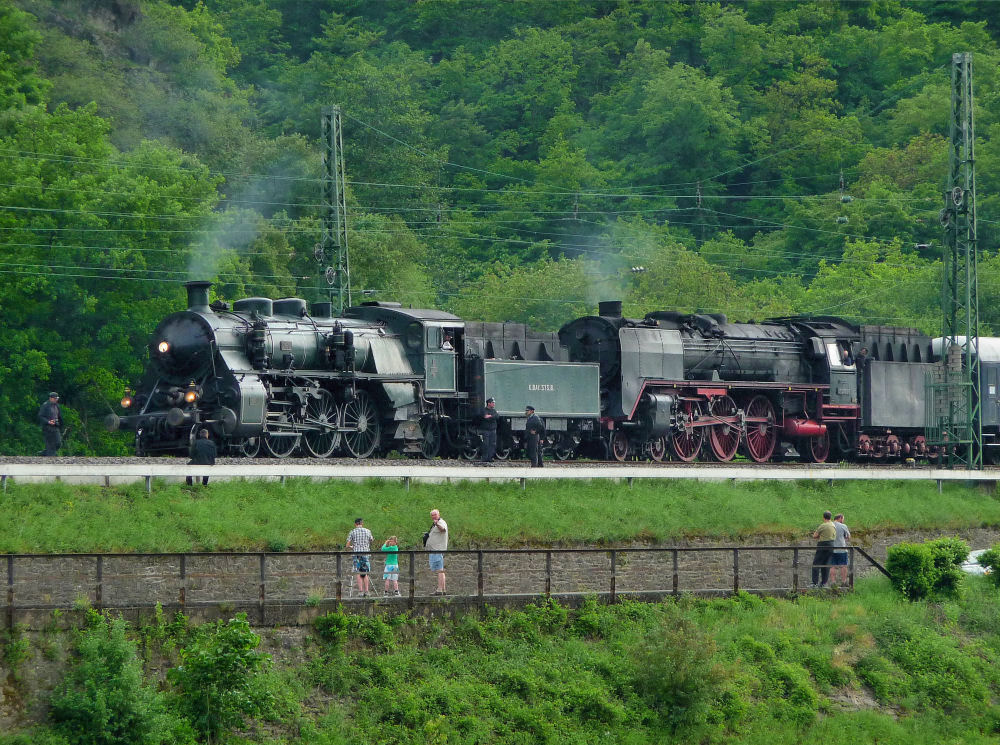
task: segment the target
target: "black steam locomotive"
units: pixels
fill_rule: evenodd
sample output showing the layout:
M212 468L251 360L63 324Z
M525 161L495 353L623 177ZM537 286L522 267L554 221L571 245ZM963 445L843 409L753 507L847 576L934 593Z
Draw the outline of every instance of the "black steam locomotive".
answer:
M943 363L936 360L934 341L910 328L853 325L839 318L784 318L755 323L729 323L724 316L657 311L638 319L623 318L619 302L600 303L598 315L575 319L555 334L535 332L521 324L467 322L442 311L405 309L397 303L363 303L334 318L330 303L307 304L303 299L243 298L232 305L209 303L210 282L188 282L188 309L166 317L154 331L146 377L122 402L126 415L109 417L109 426L134 432L137 454L185 453L196 430L206 426L229 451L251 457L258 454L368 457L392 450L423 457L479 457L479 415L487 397L495 398L501 419L499 458L517 456L524 442L524 406L531 403L546 422L548 450L560 460L582 455L604 459L694 460L703 457L729 462L740 452L755 463L793 457L822 462L830 458L934 457L940 453L926 441L927 380ZM1000 367L1000 341L983 339L979 347L983 377L983 425L988 454L997 446L997 372Z

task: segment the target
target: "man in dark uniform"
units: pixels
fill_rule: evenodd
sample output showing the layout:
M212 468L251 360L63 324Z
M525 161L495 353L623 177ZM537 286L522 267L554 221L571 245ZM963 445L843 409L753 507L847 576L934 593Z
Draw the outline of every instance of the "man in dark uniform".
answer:
M534 407L528 404L525 413L526 419L525 429L527 441L527 448L528 456L531 467L543 467L542 454L542 445L541 441L545 434L545 428L541 418L536 415Z
M38 419L42 428L45 444L44 455L49 457L58 455L58 450L62 443L62 437L61 432L62 422L60 408L58 403L59 394L54 391L49 394L48 401L42 404L38 414Z
M863 405L864 401L864 380L865 370L869 360L869 353L867 347L862 347L855 359L858 401L859 405Z
M491 462L496 458L498 417L495 408L495 399L491 397L486 400L486 404L480 415L481 421L481 430L483 443L482 458L482 462L487 463Z
M209 431L203 428L199 430L198 435L190 450L191 459L188 464L191 465L214 465L217 452L216 444L209 437ZM202 476L202 485L207 485L209 480L209 476ZM187 485L193 485L192 476L187 476L186 481Z

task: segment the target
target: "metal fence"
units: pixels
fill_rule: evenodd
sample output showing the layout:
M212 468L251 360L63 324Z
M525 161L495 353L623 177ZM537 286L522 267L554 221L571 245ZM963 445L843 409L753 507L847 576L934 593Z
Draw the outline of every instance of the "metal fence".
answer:
M398 551L400 596L383 595L384 553L372 551L370 579L377 596L362 599L354 589L357 579L351 551L278 553L267 552L104 554L7 554L7 592L1 607L11 628L19 613L77 608L186 610L205 608L246 610L259 623L267 622L269 607L369 604L373 602L412 609L417 603L441 602L433 596L438 576L428 568L428 550ZM623 597L657 598L682 594L722 595L743 591L764 594L796 593L807 585L815 548L801 546L748 546L740 547L587 548L444 551L449 599L483 603L502 598L596 596L614 602ZM886 570L860 547L848 547L848 586L852 588L860 559L864 569Z

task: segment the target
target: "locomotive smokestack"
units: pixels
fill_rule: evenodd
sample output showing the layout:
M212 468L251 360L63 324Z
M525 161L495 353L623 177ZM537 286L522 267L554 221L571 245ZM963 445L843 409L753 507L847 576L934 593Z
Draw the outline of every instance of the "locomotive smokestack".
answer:
M604 317L613 317L617 318L622 316L622 301L618 300L613 301L603 301L599 302L599 311L598 315Z
M184 284L187 291L188 301L188 310L201 313L210 313L212 312L209 306L209 289L213 283L209 281L189 281Z

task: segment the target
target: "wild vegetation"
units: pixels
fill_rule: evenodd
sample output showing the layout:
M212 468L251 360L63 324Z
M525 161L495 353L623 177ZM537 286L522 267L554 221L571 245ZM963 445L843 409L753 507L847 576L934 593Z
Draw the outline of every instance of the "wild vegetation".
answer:
M946 532L1000 526L1000 500L980 488L946 484L940 494L933 483L883 482L851 482L737 483L636 481L632 484L599 482L531 482L524 491L518 483L413 484L409 489L398 481L330 482L290 479L284 485L274 482L213 482L206 488L157 483L148 496L143 484L106 488L59 483L9 484L0 516L0 552L27 553L117 551L162 552L268 550L331 550L342 546L355 518L361 515L378 540L397 534L401 546L419 548L430 508L439 508L451 527L451 548L622 544L634 542L669 542L691 538L740 539L768 535L779 541L810 540L824 508L844 512L861 546L871 534L916 531Z
M999 196L998 20L990 3L933 3L890 0L737 3L648 0L383 1L341 0L14 0L0 5L0 295L5 299L0 352L0 452L35 453L42 444L31 419L46 389L60 390L72 431L69 452L120 453L128 444L101 431L100 420L140 370L153 323L183 303L180 281L211 278L222 300L247 295L324 297L328 289L313 251L320 240L320 110L331 103L343 107L351 265L355 291L486 320L519 319L549 330L607 298L622 298L630 315L659 308L724 312L737 319L796 313L840 314L852 319L937 330L941 234L938 216L947 168L951 54L968 50L974 54L980 262L980 309L986 329L1000 330Z
M883 579L864 580L854 595L768 599L743 594L730 599L604 606L591 599L576 610L541 601L520 611L489 611L452 620L331 614L317 617L312 633L294 644L265 644L276 656L261 652L258 636L239 619L195 629L181 616L134 629L92 612L67 661L65 679L52 694L48 714L20 732L0 735L2 745L93 745L109 743L264 743L276 745L538 743L742 743L755 745L846 740L902 745L995 742L1000 730L1000 676L993 661L1000 652L1000 593L985 577L967 577L957 595L934 603L906 601ZM117 728L110 712L127 715L130 728ZM166 682L150 674L167 667ZM16 700L17 684L4 697Z

